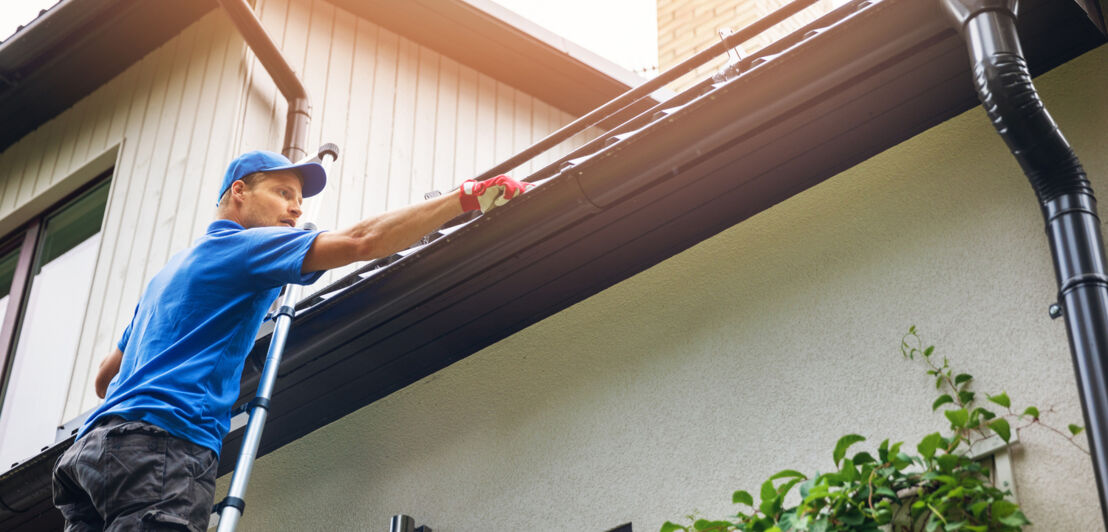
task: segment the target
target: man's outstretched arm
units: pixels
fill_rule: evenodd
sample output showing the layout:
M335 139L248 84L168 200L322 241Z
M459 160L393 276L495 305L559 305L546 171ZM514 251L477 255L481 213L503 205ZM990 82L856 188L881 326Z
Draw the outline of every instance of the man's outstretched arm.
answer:
M348 228L338 231L322 233L317 237L306 255L301 271L306 273L340 267L354 262L370 260L387 256L402 250L451 219L469 210L490 210L524 191L528 185L517 182L505 176L499 176L483 182L468 181L459 189L458 193L445 195L367 218Z
M117 346L100 364L95 381L95 390L98 397L105 398L107 389L112 379L118 374L123 353Z

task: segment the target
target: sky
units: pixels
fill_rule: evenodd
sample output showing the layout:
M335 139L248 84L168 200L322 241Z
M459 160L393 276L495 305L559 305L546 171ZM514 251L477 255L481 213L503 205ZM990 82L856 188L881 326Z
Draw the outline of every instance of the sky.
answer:
M657 43L656 0L560 0L555 2L536 0L494 0L501 5L563 37L631 70L651 75L657 64ZM17 28L35 18L40 10L54 5L58 0L0 0L0 40L6 40Z
M657 27L656 0L565 0L551 1L529 0L493 0L497 3L565 38L594 52L630 70L651 75L655 74L658 61L657 50Z
M6 40L20 25L24 25L35 18L40 10L46 9L55 4L59 0L0 0L0 40Z

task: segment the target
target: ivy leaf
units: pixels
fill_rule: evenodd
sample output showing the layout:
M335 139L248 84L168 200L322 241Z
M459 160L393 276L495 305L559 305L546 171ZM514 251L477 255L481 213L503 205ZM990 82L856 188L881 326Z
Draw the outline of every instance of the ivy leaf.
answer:
M837 516L839 520L848 525L855 526L861 525L864 521L865 517L859 509L855 508L849 508L844 512L840 512Z
M945 454L936 457L935 460L939 465L941 471L945 473L951 473L958 464L961 458L958 454Z
M800 478L794 478L789 481L784 483L778 487L778 493L783 496L787 494L789 490L790 490L799 483L806 479Z
M998 520L1003 524L1013 527L1020 527L1031 524L1029 520L1018 509L1008 516L1002 517Z
M807 479L806 475L798 471L794 470L783 470L769 477L769 480L775 480L783 478L796 478Z
M963 373L958 375L954 378L955 385L960 385L964 383L968 382L973 379L972 375Z
M844 459L840 473L845 483L854 482L858 477L858 473L852 460L850 459Z
M1001 393L995 396L987 396L988 400L1006 408L1010 408L1010 401L1005 391Z
M926 357L930 357L934 350L934 346L929 346L924 350L923 355Z
M807 517L798 518L794 509L786 512L784 512L779 519L779 525L785 529L791 531L798 530L803 530L807 528Z
M934 411L944 404L953 403L954 399L948 394L943 394L934 401L932 405L932 410Z
M753 496L748 492L743 490L739 490L734 492L732 499L734 504L744 504L753 507L754 503Z
M941 445L942 439L940 434L938 432L926 435L917 447L918 451L924 459L929 460L933 457L937 449Z
M963 409L951 410L946 410L944 413L951 423L952 428L964 428L968 420L969 415L966 409L962 408Z
M775 496L763 500L757 509L767 516L774 516L780 512L783 500L783 498L776 495L776 491L774 491ZM764 493L764 484L763 486L763 495Z
M1076 436L1078 434L1084 430L1084 428L1078 425L1073 424L1069 424L1068 428L1072 435Z
M687 531L687 528L669 521L667 521L661 526L660 532L666 532Z
M860 466L862 465L877 462L869 453L865 452L861 452L856 454L853 458L853 464Z
M1018 511L1018 505L1006 500L997 500L992 503L991 507L991 511L994 516L1001 517L1007 517Z
M798 489L798 491L802 499L806 499L808 496L810 491L815 484L816 479L812 478L802 483Z
M895 501L900 501L895 491L890 488L886 486L882 486L877 488L875 492L879 495L883 495Z
M998 418L989 422L988 426L1002 438L1006 443L1010 441L1010 436L1011 436L1009 423L1004 418Z
M804 503L807 504L815 500L826 497L831 493L828 484L817 484L809 490L808 494L804 496Z
M979 408L974 409L973 414L975 416L979 415L985 419L988 420L995 418L996 414L991 411L981 407L977 407Z
M958 392L959 400L963 405L967 405L975 400L975 393L969 391L963 390Z
M777 497L777 492L772 480L766 480L761 487L761 499L763 502L763 507L769 501ZM763 513L768 513L763 510Z
M1039 411L1035 406L1027 407L1021 416L1025 416L1029 415L1034 419L1038 419L1040 415Z
M844 457L845 457L846 451L851 445L865 440L865 438L857 434L849 434L839 439L833 452L833 458L837 468Z
M905 469L911 465L913 461L912 457L902 452L898 452L891 461L895 469L899 471Z

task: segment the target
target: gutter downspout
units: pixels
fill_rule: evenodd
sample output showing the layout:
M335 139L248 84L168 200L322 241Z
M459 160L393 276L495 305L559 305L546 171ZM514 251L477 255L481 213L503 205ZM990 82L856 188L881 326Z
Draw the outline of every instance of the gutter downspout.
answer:
M1059 303L1063 311L1081 399L1104 523L1108 524L1108 355L1108 275L1095 197L1078 158L1044 107L1033 86L1028 68L1020 47L1016 23L1017 0L938 0L944 11L966 41L971 59L973 76L979 97L998 132L1008 145L1030 181L1040 202L1059 287Z
M246 0L217 0L255 55L272 78L286 100L288 109L282 154L294 162L308 156L307 144L311 117L311 107L307 91L276 45L268 35Z

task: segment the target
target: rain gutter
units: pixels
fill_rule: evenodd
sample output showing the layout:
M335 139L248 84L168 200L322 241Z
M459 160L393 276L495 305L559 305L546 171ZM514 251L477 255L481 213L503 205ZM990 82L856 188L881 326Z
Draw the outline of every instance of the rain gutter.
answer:
M939 0L945 13L966 41L972 65L973 78L979 98L998 132L1010 148L1030 182L1040 204L1059 288L1058 303L1052 310L1052 317L1064 316L1083 409L1104 524L1108 525L1108 385L1108 272L1094 193L1078 158L1047 111L1032 83L1017 29L1017 0Z
M218 0L220 5L273 80L288 103L288 109L282 154L294 161L304 158L308 153L307 142L311 117L311 107L307 90L273 41L268 35L246 0Z

